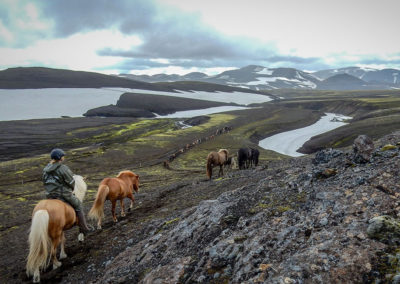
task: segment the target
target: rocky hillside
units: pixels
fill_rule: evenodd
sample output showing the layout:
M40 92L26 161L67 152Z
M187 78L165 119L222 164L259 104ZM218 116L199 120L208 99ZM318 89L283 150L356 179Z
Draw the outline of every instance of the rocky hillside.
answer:
M105 262L103 267L89 266L88 271L97 275L92 281L96 283L378 283L388 283L394 279L399 279L399 257L396 252L399 236L398 226L391 224L392 232L384 225L400 215L399 156L400 131L373 142L366 137L352 148L341 150L326 149L310 156L273 162L253 170L231 171L225 177L208 181L197 181L172 188L168 192L184 189L193 194L224 187L226 191L214 199L203 201L197 205L167 218L154 219L134 232L125 234L126 248L116 257ZM123 239L115 237L114 241L119 244Z

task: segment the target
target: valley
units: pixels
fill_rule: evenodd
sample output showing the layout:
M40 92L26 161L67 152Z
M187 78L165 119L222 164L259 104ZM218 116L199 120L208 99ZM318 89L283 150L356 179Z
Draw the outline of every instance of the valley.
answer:
M106 117L71 117L0 122L0 218L0 240L9 245L1 247L1 254L9 256L1 260L1 274L6 281L29 283L24 270L27 247L26 241L30 224L30 214L35 204L44 197L41 175L42 168L47 164L49 151L56 146L67 152L66 162L74 173L85 176L89 188L84 204L86 213L92 205L98 184L102 178L117 175L119 171L129 169L140 175L140 189L132 211L114 225L109 214L110 204L106 204L104 230L89 234L85 243L81 244L76 239L78 229L74 228L67 232L67 258L60 269L45 272L42 277L43 283L73 283L108 282L103 279L104 271L113 271L115 262L119 255L160 232L171 230L200 205L215 200L225 193L240 188L253 188L257 184L272 183L271 187L289 183L281 172L297 173L290 180L298 178L310 166L303 164L311 159L317 150L331 148L349 150L355 138L362 133L376 140L396 131L400 122L400 90L364 91L318 91L285 89L261 92L257 94L274 97L276 100L252 104L253 108L217 113L188 120L180 118ZM314 137L302 146L301 152L311 155L296 159L259 147L259 141L275 134L300 128L313 124L326 112L335 113L353 117L347 125ZM258 168L246 170L225 169L226 175L207 180L205 172L205 160L208 152L226 148L234 157L240 147L252 147L260 150L260 164ZM310 198L300 192L281 200L278 193L258 202L248 201L245 214L273 209L273 215L280 216L290 208L300 206ZM137 281L143 280L149 271L139 268L137 273L132 276ZM141 108L157 106L156 101L142 100ZM237 220L230 220L228 215L224 226L230 229ZM182 128L182 122L192 124L189 128ZM217 271L209 270L214 276Z

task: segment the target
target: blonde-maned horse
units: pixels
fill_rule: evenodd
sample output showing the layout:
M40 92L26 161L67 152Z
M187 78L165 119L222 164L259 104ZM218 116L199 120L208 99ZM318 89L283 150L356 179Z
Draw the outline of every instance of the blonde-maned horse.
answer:
M74 208L68 204L60 200L54 199L46 199L39 202L34 208L32 216L32 222L29 235L29 253L26 266L26 272L28 277L32 275L34 284L40 282L40 271L45 269L49 265L51 258L53 261L53 269L60 267L62 263L57 258L56 254L58 245L61 244L60 260L66 258L65 247L65 238L64 231L69 229L78 223ZM75 187L73 192L78 199L82 202L87 190L87 186L82 176L74 175ZM77 238L82 242L84 238L81 232Z
M221 149L217 152L210 152L207 157L207 161L206 170L207 176L211 181L212 175L212 171L213 167L218 166L220 166L219 175L220 176L224 174L223 169L223 167L228 159L228 155L229 153L227 149Z
M129 208L129 212L133 206L134 198L133 194L133 190L138 193L139 189L139 176L131 171L122 171L114 178L105 178L100 182L97 193L96 198L92 207L89 213L89 218L97 220L97 228L101 230L101 223L104 216L104 203L106 199L110 200L112 204L112 213L113 221L117 222L116 214L115 213L116 201L120 199L121 211L121 216L125 217L123 198L131 198L131 203Z

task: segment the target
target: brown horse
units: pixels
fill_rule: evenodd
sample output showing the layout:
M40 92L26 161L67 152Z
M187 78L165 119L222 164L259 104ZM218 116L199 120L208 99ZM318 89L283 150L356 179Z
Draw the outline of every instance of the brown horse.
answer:
M117 222L116 214L115 213L116 201L120 199L121 211L121 216L125 217L123 198L130 198L131 202L129 210L133 207L134 198L133 194L133 190L138 193L139 189L139 175L136 174L130 171L121 171L116 178L105 178L101 181L99 185L98 190L95 201L89 213L89 218L97 220L97 228L101 230L101 222L104 217L104 203L106 199L110 200L112 204L112 214L114 222Z
M207 157L207 164L206 168L207 176L211 181L212 175L212 171L213 167L218 166L220 166L219 175L220 176L224 174L223 171L223 167L228 159L228 154L229 154L228 150L224 149L221 149L217 152L210 152Z
M72 206L62 201L55 199L42 200L34 207L32 221L29 237L29 254L27 259L26 272L28 276L33 275L33 282L36 283L40 282L40 271L45 269L49 264L51 257L53 261L53 269L60 267L62 263L57 260L56 254L58 245L61 244L60 260L66 258L65 248L65 241L64 230L68 230L77 224L77 220L76 214ZM74 193L79 200L82 201L87 190L87 186L82 177L74 175L75 184ZM79 241L84 241L82 232L78 237Z

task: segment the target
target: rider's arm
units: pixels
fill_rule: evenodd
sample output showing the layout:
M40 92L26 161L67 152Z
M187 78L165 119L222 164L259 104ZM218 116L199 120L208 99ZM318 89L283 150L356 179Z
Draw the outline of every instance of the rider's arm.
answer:
M73 190L74 190L75 182L72 171L70 170L68 166L64 165L63 164L60 168L60 173L62 176L65 182L65 184Z

